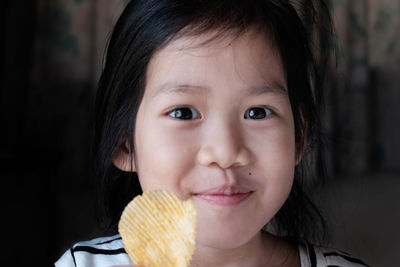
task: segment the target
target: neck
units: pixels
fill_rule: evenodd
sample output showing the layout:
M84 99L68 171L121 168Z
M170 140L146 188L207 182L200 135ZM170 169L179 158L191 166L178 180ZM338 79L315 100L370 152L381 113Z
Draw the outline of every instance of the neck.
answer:
M191 267L213 266L230 267L243 266L247 267L270 266L299 266L299 258L297 249L286 242L266 232L261 231L254 238L242 246L230 249L223 249L206 247L199 244L197 246L191 262Z

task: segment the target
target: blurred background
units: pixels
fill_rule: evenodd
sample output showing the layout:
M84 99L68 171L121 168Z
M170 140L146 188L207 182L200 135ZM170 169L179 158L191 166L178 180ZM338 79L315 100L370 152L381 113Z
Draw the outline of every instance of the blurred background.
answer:
M2 35L0 68L0 175L5 246L2 252L8 266L50 266L75 242L102 235L95 218L95 184L89 173L91 122L93 100L102 65L103 54L114 23L127 1L123 0L39 0L21 1L3 0L0 4ZM327 106L324 115L324 126L327 168L330 177L321 192L327 197L324 202L329 211L328 218L332 228L332 246L348 251L373 266L400 266L400 260L397 256L400 246L400 124L400 2L396 0L330 0L338 38L335 45L338 50L338 72L332 75L326 100Z

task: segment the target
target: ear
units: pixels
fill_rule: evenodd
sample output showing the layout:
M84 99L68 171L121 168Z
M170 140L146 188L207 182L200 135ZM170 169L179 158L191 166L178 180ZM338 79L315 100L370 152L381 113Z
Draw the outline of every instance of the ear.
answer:
M118 149L115 154L113 159L113 163L116 167L122 171L127 172L135 172L136 170L135 162L133 153L130 152L129 145L127 141L125 141Z

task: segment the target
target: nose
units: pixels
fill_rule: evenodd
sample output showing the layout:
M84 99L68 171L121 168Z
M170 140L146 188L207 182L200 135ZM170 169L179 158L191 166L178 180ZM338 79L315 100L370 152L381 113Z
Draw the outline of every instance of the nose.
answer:
M228 122L224 123L219 122L209 126L204 129L201 138L202 140L200 149L197 156L197 160L200 165L207 166L216 165L224 169L241 166L245 166L249 164L251 160L251 154L249 149L247 148L240 126L234 125Z

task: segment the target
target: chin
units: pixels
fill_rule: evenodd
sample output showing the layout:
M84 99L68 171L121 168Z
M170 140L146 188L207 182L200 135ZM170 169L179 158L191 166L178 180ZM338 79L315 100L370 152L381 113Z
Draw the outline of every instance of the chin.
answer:
M234 249L242 246L249 242L253 238L257 235L258 232L254 233L250 233L248 229L244 231L239 228L241 230L231 230L232 228L227 227L223 227L223 229L220 229L209 227L213 229L208 229L204 232L199 232L196 241L200 245L206 247L223 250Z

